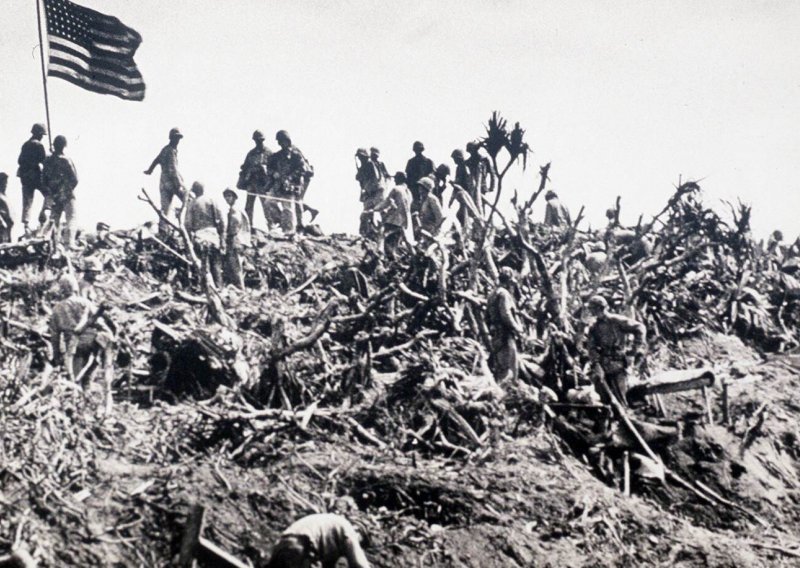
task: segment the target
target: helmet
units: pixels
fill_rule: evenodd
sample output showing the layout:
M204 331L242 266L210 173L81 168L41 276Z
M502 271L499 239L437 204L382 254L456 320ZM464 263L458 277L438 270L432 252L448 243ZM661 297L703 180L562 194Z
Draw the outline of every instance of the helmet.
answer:
M417 152L417 151L421 152L425 150L424 144L420 141L415 141L413 145L413 151Z
M588 301L588 306L591 308L601 308L605 310L609 309L609 305L606 299L602 296L598 295L593 295Z
M436 169L436 174L437 174L443 177L445 176L450 175L451 171L448 165L444 164L440 164Z
M504 266L499 269L499 281L502 283L513 282L515 278L515 274L512 268Z
M434 183L430 178L426 177L424 178L423 178L418 181L418 185L424 188L429 191L431 191L434 187Z
M252 139L255 140L265 141L265 137L261 130L255 130L252 135Z
M453 159L457 158L464 159L464 153L461 149L456 149L450 154Z
M466 151L470 153L478 151L479 147L478 143L472 142L468 142L466 145Z
M182 138L183 136L179 129L175 127L169 130L169 137L170 139L175 138Z
M276 134L276 141L284 140L287 142L291 144L291 138L289 134L286 130L279 130Z
M43 135L47 133L46 129L44 125L40 123L37 123L33 125L31 129L31 133L34 135L42 134Z
M363 148L358 148L355 155L357 156L366 157L364 158L368 157L368 155L367 150Z
M98 273L103 271L103 267L101 262L96 258L88 258L84 261L83 268L83 272L93 272Z
M65 146L66 148L67 142L66 138L62 135L57 135L53 140L53 146L56 148L62 148L62 150Z
M79 285L74 276L66 274L60 278L57 285L57 293L62 299L78 293L79 289Z

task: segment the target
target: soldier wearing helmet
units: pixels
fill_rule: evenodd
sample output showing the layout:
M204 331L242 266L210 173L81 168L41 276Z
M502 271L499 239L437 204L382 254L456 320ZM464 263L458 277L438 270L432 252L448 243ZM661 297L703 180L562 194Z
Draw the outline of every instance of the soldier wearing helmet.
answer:
M392 180L392 176L389 174L388 170L383 161L380 160L380 150L376 147L370 147L370 160L375 166L379 173L384 189L388 187Z
M229 207L227 215L226 232L226 253L223 259L223 275L227 283L232 284L240 289L244 289L244 277L241 258L241 252L247 247L251 245L251 227L247 216L236 207L237 193L230 188L226 188L223 192L223 198Z
M523 332L522 326L517 317L517 306L512 292L515 286L516 279L513 270L508 267L501 267L499 271L499 284L487 301L487 317L491 339L491 349L490 362L495 378L498 383L511 379L516 381L518 374L517 337L521 336Z
M280 227L286 235L294 235L299 224L302 225L302 214L303 210L309 210L312 215L312 220L316 215L317 211L303 205L303 201L310 179L314 174L313 168L299 149L293 145L289 133L283 129L276 133L276 141L280 147L279 151L272 154L268 160L268 171L271 177L269 195L279 209Z
M632 352L643 356L645 346L646 330L644 325L631 318L610 312L607 300L599 294L591 297L587 303L587 307L595 319L588 332L588 347L590 359L593 365L593 375L596 382L603 381L615 398L623 404L627 404L626 396L630 369L629 357L626 349L627 339L629 335L633 338ZM598 390L604 400L609 401L606 389L599 385Z
M555 227L566 228L571 225L571 217L568 209L560 201L557 194L554 191L550 190L545 193L546 207L544 222L546 225Z
M62 134L53 139L53 153L45 161L42 173L42 182L52 203L52 212L51 221L57 228L56 237L67 246L71 245L75 237L76 200L74 191L78 183L78 179L75 166L71 159L65 155L67 140ZM64 226L61 220L62 214L64 218Z
M383 177L376 163L371 159L365 148L359 148L355 155L358 164L355 178L360 186L360 200L363 204L363 210L360 217L359 234L366 238L377 238L377 227L375 223L373 210L384 201L384 192Z
M474 201L479 211L483 215L483 194L493 192L495 188L495 176L489 159L479 153L480 145L474 142L471 142L466 145L466 149L469 156L466 160L465 164L468 175L468 183L465 188Z
M192 236L195 246L198 250L204 266L210 271L215 285L220 288L223 284L223 260L227 253L227 243L226 239L227 225L227 218L217 200L205 193L204 185L196 180L191 186L191 197L188 202L185 222L185 226Z
M29 234L30 211L33 204L34 196L37 190L42 193L44 202L38 218L40 225L46 222L50 204L46 190L43 186L41 177L43 165L47 156L42 140L47 131L44 125L37 123L31 127L31 137L22 145L18 160L18 166L17 175L20 179L22 186L22 196L23 200L22 211L22 218L25 234Z
M103 271L103 266L101 261L93 256L85 259L82 269L83 273L82 277L79 282L79 292L81 296L95 303L98 301L98 295L96 285L97 280L99 276Z
M273 153L264 145L265 135L259 130L255 130L252 135L252 139L255 145L248 152L241 166L236 188L247 192L244 210L250 224L252 226L256 199L260 199L262 210L269 229L278 224L279 210L266 197L269 178L267 168L268 159Z
M456 149L451 153L451 157L455 165L455 170L453 178L453 190L448 205L451 208L456 201L460 204L456 217L459 223L461 239L465 241L472 235L475 226L472 221L475 220L479 226L482 221L481 210L475 200L472 193L468 191L471 183L464 153L461 149Z
M412 212L418 211L421 203L418 193L417 184L423 178L433 173L434 169L434 165L432 161L423 154L425 148L423 143L419 141L415 141L412 148L415 156L408 160L405 171L408 186L412 194L412 201L411 208Z
M314 567L327 568L341 565L342 560L350 568L370 568L370 563L361 546L361 536L357 530L344 516L334 513L311 514L294 522L282 534L272 551L267 568L309 568Z
M111 411L112 399L111 382L113 378L114 335L111 320L103 314L104 306L99 308L92 300L81 294L80 285L70 274L60 278L58 285L61 300L54 305L50 318L51 346L51 359L54 364L63 364L69 378L75 382L78 373L86 369L82 377L82 387L87 388L98 362L102 363L104 369L105 411Z
M173 198L177 197L182 203L185 199L185 186L181 175L178 170L178 145L183 136L178 128L173 128L168 132L169 143L163 147L148 169L143 172L147 175L151 175L158 164L161 168L161 174L159 186L160 194L160 208L164 217L168 217L172 209ZM159 232L165 232L167 228L166 222L159 221Z
M443 199L443 193L447 186L448 177L450 176L451 172L450 168L445 164L440 164L433 173L434 187L433 193L441 200Z
M421 203L418 215L419 219L419 227L424 236L436 236L444 219L441 203L439 199L434 192L434 183L430 177L426 177L418 182L418 193Z

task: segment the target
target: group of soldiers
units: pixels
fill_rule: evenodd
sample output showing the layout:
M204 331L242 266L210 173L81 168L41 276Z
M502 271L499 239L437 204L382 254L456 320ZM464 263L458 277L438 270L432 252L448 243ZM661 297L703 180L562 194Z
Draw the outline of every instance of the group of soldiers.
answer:
M20 179L23 199L22 219L25 235L31 234L30 221L32 205L37 191L43 195L43 205L38 217L40 228L43 232L52 227L59 228L59 238L65 245L70 246L75 238L75 189L78 183L77 171L73 162L66 154L67 140L61 135L54 137L52 151L49 156L41 139L48 133L43 124L33 124L30 138L23 144L18 160L17 175ZM5 194L8 178L7 174L0 172L0 242L10 242L13 221Z
M363 208L360 218L359 233L363 237L376 240L389 258L394 258L400 243L412 244L418 240L424 242L438 235L445 219L444 204L445 196L449 194L448 209L456 206L456 235L464 244L483 227L486 195L494 191L497 183L497 175L488 157L482 154L480 143L472 142L466 144L466 152L456 148L451 155L454 170L445 162L434 167L434 162L424 154L426 146L417 140L412 147L414 156L409 159L404 170L391 175L385 164L381 161L379 148L373 147L368 151L361 147L355 152L357 170L355 178L360 187L360 198ZM545 225L565 227L571 223L569 212L553 191L547 191L546 199Z
M646 344L646 329L644 325L632 318L611 312L607 301L602 295L595 295L588 299L586 307L593 320L587 335L587 347L592 366L591 373L600 398L608 402L612 394L621 404L627 404L626 395L635 364L644 357ZM519 319L515 296L517 281L514 271L509 267L504 266L499 269L497 286L487 301L487 320L491 342L490 364L495 378L500 384L517 380L519 368L518 343L523 336L523 327Z
M312 222L319 211L304 204L304 197L315 171L300 150L293 145L291 137L286 130L277 131L275 138L280 150L274 152L266 147L264 134L257 129L252 136L255 145L247 154L240 170L236 187L246 193L245 212L248 224L252 226L255 201L260 199L266 221L270 229L279 227L286 235L294 235L303 225L303 212L310 212ZM144 174L151 175L157 165L161 168L160 184L161 227L162 231L170 216L174 200L184 201L187 196L185 184L178 168L178 146L183 135L177 127L169 131L169 142L159 153ZM232 196L234 203L238 197L234 191L226 188L226 195ZM192 186L193 193L199 181Z
M161 215L159 229L161 233L167 229L175 199L186 204L185 226L194 238L194 242L216 285L230 284L240 288L244 287L241 252L250 243L255 201L260 199L265 219L270 229L279 228L290 237L303 227L303 212L309 211L312 223L318 211L304 204L303 200L314 171L300 150L293 145L290 135L284 130L278 131L275 138L280 149L274 153L265 146L265 135L258 129L251 135L255 145L247 154L240 170L236 187L246 194L244 213L236 207L239 194L230 188L224 189L223 196L229 210L224 213L216 200L206 194L203 184L195 181L188 193L178 167L178 145L183 136L178 127L169 131L169 142L159 153L144 173L150 176L158 165L161 170L159 186Z
M360 200L363 205L359 229L361 236L376 241L389 260L394 259L401 242L411 247L418 242L424 246L440 233L445 218L443 202L449 192L448 209L456 205L454 231L456 238L465 248L484 226L486 195L496 190L497 175L489 158L481 153L480 143L471 142L466 145L466 152L456 148L451 155L454 171L446 164L435 165L425 154L424 144L417 140L412 147L414 154L408 161L404 171L398 171L392 177L380 157L379 148L358 149L355 155L357 162L356 180L360 187ZM587 307L594 319L587 338L595 378L600 379L620 402L624 403L630 371L645 346L645 327L631 318L612 313L604 297L596 296L589 300ZM508 267L501 267L498 272L498 285L488 299L486 313L491 342L490 365L496 380L501 383L516 380L519 368L518 344L523 334L523 327L519 320L515 298L517 283L514 271ZM570 227L573 222L568 209L553 190L545 192L546 202L544 224L559 231ZM607 389L598 389L601 398L608 398ZM588 264L597 259L589 252Z
M178 167L178 148L183 135L177 127L169 130L169 140L144 172L149 176L160 166L160 205L159 233L165 233L174 219L174 205L176 201L185 207L185 223L203 260L208 265L216 285L229 284L243 288L241 250L250 243L255 200L260 200L269 229L279 228L289 237L303 228L304 213L309 212L311 223L319 212L303 203L303 199L314 171L300 150L293 145L290 135L284 130L278 131L275 138L280 150L273 152L266 147L263 132L256 130L252 136L256 146L249 151L240 169L236 188L246 194L244 213L237 208L238 192L228 188L223 193L227 211L214 199L207 195L202 182L194 182L188 190ZM55 242L68 248L76 245L76 190L78 177L74 162L66 155L67 139L61 135L54 137L52 152L48 153L42 140L48 132L44 124L33 124L30 137L23 145L19 155L17 172L22 188L22 221L25 238L52 235ZM8 175L0 172L0 243L11 243L11 233L14 223L6 195ZM43 203L38 218L38 227L33 227L31 220L33 204L36 192L42 193Z
M391 258L401 242L413 243L417 239L430 239L438 234L444 220L443 203L445 192L451 187L448 206L458 203L459 236L470 235L473 223L482 221L484 194L494 191L496 177L488 159L480 154L478 143L467 143L468 159L460 149L452 153L456 173L451 180L451 168L445 163L435 166L433 161L424 154L426 146L417 140L412 147L414 154L408 161L404 170L390 176L377 148L371 148L369 153L364 149L356 150L357 168L356 179L360 186L363 209L360 220L359 233L365 237L383 241L386 254ZM375 217L380 213L380 221Z

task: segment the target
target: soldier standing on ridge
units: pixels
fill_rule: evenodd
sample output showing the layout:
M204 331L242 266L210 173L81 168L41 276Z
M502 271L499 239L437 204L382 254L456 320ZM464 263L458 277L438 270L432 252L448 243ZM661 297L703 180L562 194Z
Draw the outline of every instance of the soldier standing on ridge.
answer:
M74 191L78 183L77 173L74 164L71 159L64 154L67 143L65 136L59 135L53 141L54 152L45 161L42 174L42 182L52 201L52 212L51 221L56 228L56 240L62 242L67 246L71 246L75 235L75 198ZM61 224L62 213L65 218L63 228Z
M226 241L226 253L224 259L224 274L226 281L240 289L244 289L244 283L241 256L241 251L251 244L251 227L247 216L235 206L238 196L235 191L228 188L222 194L229 207L227 218Z
M265 135L259 130L255 130L252 136L255 146L247 154L240 170L237 188L247 192L245 211L249 222L252 227L255 202L257 198L260 200L263 213L269 229L271 229L275 215L270 208L272 204L266 199L267 186L269 181L267 169L268 158L273 153L264 145Z
M285 130L277 131L276 139L281 149L268 158L268 170L272 178L270 185L270 197L274 198L280 209L280 224L284 233L290 236L294 235L298 225L296 206L300 201L307 185L308 179L313 175L313 171L300 150L293 146L291 138Z
M444 192L447 186L447 182L451 172L449 167L445 164L440 164L436 169L434 173L434 186L433 193L439 198L440 202L442 201Z
M380 212L382 219L384 248L387 258L394 260L399 243L403 240L408 229L410 218L410 195L405 184L405 173L397 172L394 177L395 184L384 201L376 207L375 211Z
M518 376L517 337L523 333L523 329L516 315L517 308L512 292L515 282L514 272L511 268L504 266L499 269L499 284L487 301L487 311L492 350L490 362L493 368L495 380L500 383L510 379L516 380Z
M557 195L554 191L550 190L545 194L546 202L546 207L544 223L549 226L564 228L571 226L571 217L569 211L560 201Z
M435 237L438 233L444 218L440 201L433 191L434 189L434 183L428 178L423 178L418 184L419 194L421 201L419 216L419 221L420 231L427 237Z
M39 224L43 225L47 219L46 211L50 206L50 201L43 185L41 177L43 164L47 155L45 148L41 141L47 132L45 126L38 123L33 125L30 139L23 144L19 155L17 175L21 179L22 189L22 221L26 236L30 232L29 228L30 210L33 203L35 191L39 190L43 195L44 203L38 218Z
M355 155L359 163L356 178L360 186L360 200L363 204L363 210L360 217L359 233L363 238L376 238L376 226L373 219L374 211L384 200L384 190L382 176L376 163L369 159L366 149L360 148Z
M473 199L478 210L482 216L484 211L483 202L483 194L493 192L495 188L495 177L489 159L480 155L479 151L480 147L477 143L471 142L466 145L466 149L469 155L465 162L469 181L466 187L468 192Z
M148 169L143 172L147 175L151 175L156 165L161 165L161 174L159 187L160 191L160 202L161 212L167 218L171 212L173 197L177 197L182 203L185 199L185 188L183 180L178 170L178 145L183 136L178 128L172 128L169 132L169 143L163 147ZM167 227L166 223L159 221L159 233L166 232Z
M425 148L422 142L416 140L413 145L413 151L415 156L408 160L405 170L407 187L411 190L412 198L411 208L412 212L418 211L421 204L418 193L417 184L423 178L433 173L434 167L432 160L423 155Z
M480 211L473 195L470 191L470 182L468 170L463 150L456 149L450 154L456 166L453 182L454 186L454 190L450 199L449 206L452 206L454 201L458 201L463 204L457 213L457 219L461 226L461 233L464 244L470 238L473 226L470 211L474 209L476 218L481 216ZM464 198L468 197L471 204L471 209L463 206ZM460 188L463 194L457 191L456 187Z
M383 161L380 161L380 150L375 147L370 147L370 160L375 166L377 170L383 186L385 190L392 181L392 177L389 173Z
M204 193L204 186L199 182L194 182L191 189L194 198L190 200L187 206L185 225L187 230L193 234L195 246L200 250L204 265L204 269L210 270L215 286L220 287L223 283L223 273L222 260L226 252L226 218L219 205L214 199Z

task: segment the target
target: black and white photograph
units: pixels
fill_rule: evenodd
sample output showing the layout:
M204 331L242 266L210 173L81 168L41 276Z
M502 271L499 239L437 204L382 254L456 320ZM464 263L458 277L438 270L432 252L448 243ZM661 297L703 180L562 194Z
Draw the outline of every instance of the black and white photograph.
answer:
M800 322L800 3L787 0L295 0L4 0L0 15L0 568L122 567L183 568L800 567Z

